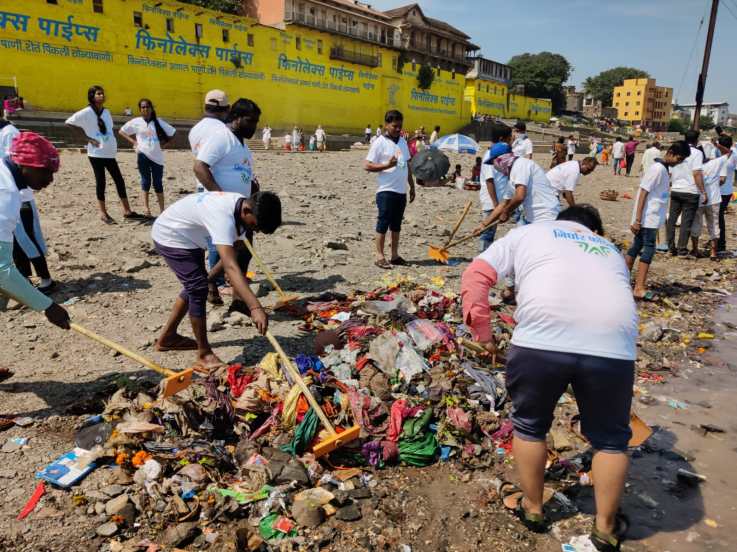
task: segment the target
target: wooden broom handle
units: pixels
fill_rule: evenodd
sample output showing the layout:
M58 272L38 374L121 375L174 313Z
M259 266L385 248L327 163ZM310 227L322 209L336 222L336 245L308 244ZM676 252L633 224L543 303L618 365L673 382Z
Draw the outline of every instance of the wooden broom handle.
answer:
M269 269L263 261L257 254L248 239L244 239L243 241L252 256L257 262L266 275L271 284L275 287L276 290L279 294L282 299L286 298L286 294L278 284Z
M70 328L79 333L91 339L116 351L148 368L166 376L172 376L177 375L177 372L163 367L144 357L106 338L101 336L78 324L74 323L70 323Z
M292 363L290 359L285 353L271 332L267 331L265 335L281 359L290 376L301 389L311 407L313 408L326 430L334 436L338 434L337 433L329 420L300 375L298 370Z
M448 239L443 247L443 249L447 247L449 243L451 243L461 225L465 219L472 205L472 201L468 201L462 214L460 218L453 229Z
M474 235L475 234L471 234L466 236L448 244L442 250L446 250L466 242L478 236ZM482 232L487 230L497 225L499 222L498 220L493 223L485 227Z

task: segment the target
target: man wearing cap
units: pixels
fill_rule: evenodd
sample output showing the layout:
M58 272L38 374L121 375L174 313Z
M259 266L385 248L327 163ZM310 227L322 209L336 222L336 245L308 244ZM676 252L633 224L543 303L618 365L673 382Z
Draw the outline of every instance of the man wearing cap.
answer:
M63 329L69 329L69 317L67 311L34 287L18 270L13 262L13 233L20 219L21 191L29 188L36 191L42 190L53 182L53 172L59 171L59 153L48 140L32 132L22 132L14 140L10 148L10 156L0 162L0 311L6 307L8 298L12 298L36 311L43 311L49 321ZM13 375L6 369L0 369L0 380Z
M484 157L481 170L481 186L479 192L479 196L482 212L482 221L487 219L494 209L511 198L513 191L509 186L509 178L494 168L490 161L511 151L510 144L512 137L511 129L507 126L495 125L492 129L491 140L492 144ZM480 231L479 235L480 241L480 252L484 251L494 242L496 231L496 226Z
M191 149L195 159L207 139L216 131L225 127L224 122L229 110L230 106L227 96L222 90L215 89L208 92L205 97L204 114L203 118L190 130L188 137ZM204 191L205 187L197 179L197 191Z
M512 144L512 152L518 157L532 159L533 153L533 143L528 137L526 131L526 124L519 120L514 126L514 140Z

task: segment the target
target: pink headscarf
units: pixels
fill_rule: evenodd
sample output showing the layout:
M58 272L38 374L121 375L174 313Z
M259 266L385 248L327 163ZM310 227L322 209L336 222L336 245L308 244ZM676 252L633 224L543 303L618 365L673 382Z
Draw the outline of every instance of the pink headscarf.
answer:
M10 148L10 157L15 164L22 166L44 168L56 173L59 169L59 154L56 148L45 138L33 132L21 132L13 141Z
M517 157L512 153L506 153L495 158L493 162L494 166L497 170L503 174L508 177L510 174L513 163L516 161Z

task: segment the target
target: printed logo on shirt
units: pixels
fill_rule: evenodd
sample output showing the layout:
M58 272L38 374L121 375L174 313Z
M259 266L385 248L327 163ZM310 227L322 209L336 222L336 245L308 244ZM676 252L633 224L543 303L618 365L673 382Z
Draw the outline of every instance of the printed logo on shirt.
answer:
M559 229L553 229L553 236L557 239L561 239L573 241L585 252L589 254L601 256L607 256L614 252L619 252L613 245L603 238L595 235L586 235L573 231L567 231Z

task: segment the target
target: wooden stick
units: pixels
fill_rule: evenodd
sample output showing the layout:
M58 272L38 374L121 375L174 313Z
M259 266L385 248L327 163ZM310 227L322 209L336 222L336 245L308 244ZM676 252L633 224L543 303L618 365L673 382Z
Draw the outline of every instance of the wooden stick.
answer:
M269 269L260 257L256 253L252 245L247 238L243 240L243 241L246 246L254 259L255 259L262 269L270 282L274 287L281 297L282 299L289 298L287 295L278 284Z
M334 436L338 435L331 423L305 383L296 367L292 363L290 359L285 353L271 332L267 331L265 335L283 362L290 376L301 389L311 407L315 410L325 429Z
M468 201L462 214L460 218L453 229L448 239L443 246L444 250L452 241L468 213L472 205L473 201Z
M478 236L474 234L470 234L453 242L447 244L442 250L446 250L466 242ZM485 227L482 232L487 230L497 225L500 221L495 221L495 222Z

